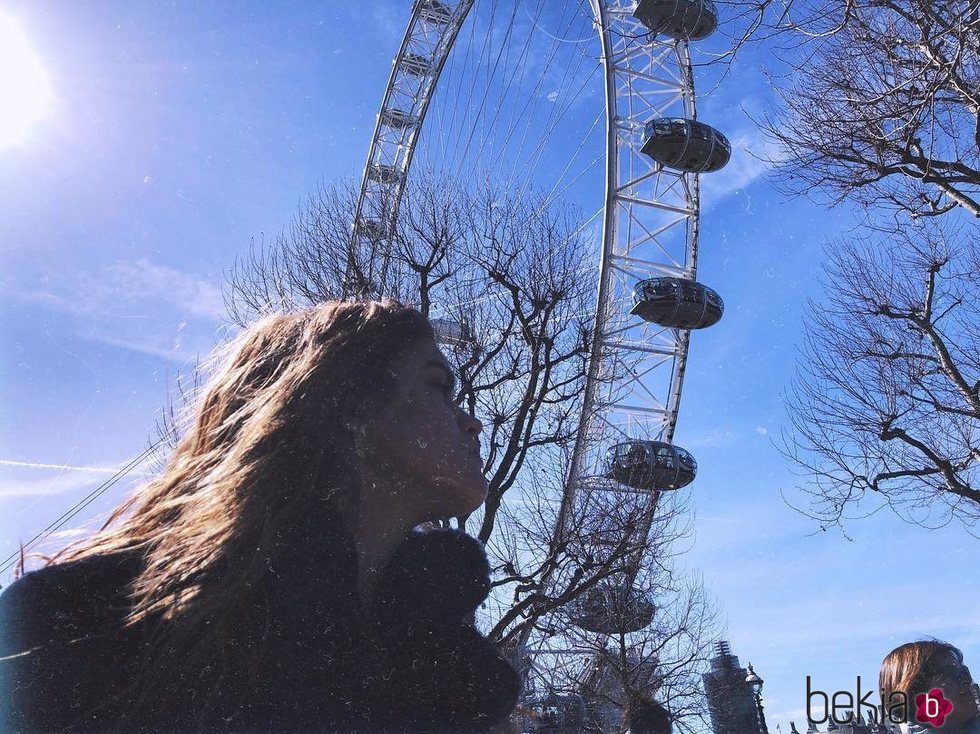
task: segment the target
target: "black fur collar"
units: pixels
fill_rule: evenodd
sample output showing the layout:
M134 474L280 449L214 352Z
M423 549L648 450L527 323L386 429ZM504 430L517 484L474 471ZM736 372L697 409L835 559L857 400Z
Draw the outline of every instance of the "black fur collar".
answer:
M458 530L447 529L424 532L413 532L399 545L380 578L373 602L373 610L379 622L386 623L402 619L407 615L423 623L457 623L472 614L490 591L490 571L483 545L476 539Z

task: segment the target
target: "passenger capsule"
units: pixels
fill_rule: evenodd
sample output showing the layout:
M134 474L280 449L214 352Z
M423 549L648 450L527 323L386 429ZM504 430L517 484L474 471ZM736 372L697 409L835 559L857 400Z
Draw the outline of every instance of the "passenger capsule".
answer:
M571 607L571 620L577 626L587 631L602 634L624 634L641 630L650 625L655 613L655 607L648 597L631 587L624 585L609 583L603 583L582 595Z
M403 110L395 109L384 109L381 114L381 122L387 126L396 129L403 129L411 126L415 124L416 120Z
M635 440L614 445L607 450L605 477L640 491L675 490L690 484L695 479L697 467L694 457L684 449L665 442L640 440Z
M387 164L373 164L368 169L368 177L376 181L383 183L391 183L399 180L402 176L402 172L395 166Z
M439 0L418 0L419 16L427 20L438 23L446 23L452 18L452 12L449 6Z
M386 228L380 220L373 218L359 218L354 232L359 236L374 240L384 239L387 235Z
M667 327L682 329L698 329L711 326L718 322L723 314L724 306L722 299L714 290L696 281L672 277L657 277L640 281L634 286L633 293L634 305L630 313L652 323Z
M639 0L633 16L640 20L652 33L665 35L674 39L685 40L700 40L712 34L717 29L718 15L714 3L709 0Z
M432 66L432 60L422 55L413 53L406 53L401 57L400 68L410 74L417 76L424 76L430 73Z
M646 123L644 130L644 144L640 151L666 167L685 172L710 172L719 170L727 164L731 155L731 145L724 135L710 126L699 121L681 118L656 118Z
M437 342L454 346L461 346L475 343L475 338L470 323L467 321L460 322L449 319L439 318L431 318L429 321L435 333Z

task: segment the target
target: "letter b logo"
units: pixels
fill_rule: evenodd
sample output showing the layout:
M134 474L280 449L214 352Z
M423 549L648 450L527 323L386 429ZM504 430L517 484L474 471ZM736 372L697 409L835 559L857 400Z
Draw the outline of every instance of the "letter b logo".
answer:
M919 694L914 698L917 706L916 719L919 723L927 723L936 728L941 727L949 714L953 709L952 703L946 699L941 689L935 687L927 693Z

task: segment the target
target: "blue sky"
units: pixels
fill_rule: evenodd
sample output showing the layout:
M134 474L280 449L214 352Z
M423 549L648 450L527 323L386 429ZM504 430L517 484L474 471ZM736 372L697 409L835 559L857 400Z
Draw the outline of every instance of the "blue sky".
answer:
M0 250L3 408L0 419L0 551L5 557L110 475L93 471L23 466L41 464L95 469L116 467L143 451L174 379L210 350L222 328L223 275L253 240L276 233L320 183L359 173L410 3L406 0L294 4L276 6L260 3L7 3L6 12L18 18L50 77L54 103L23 144L0 149ZM701 474L691 489L698 536L684 564L701 572L724 611L734 651L764 677L771 730L803 719L805 677L825 690L853 690L855 675L874 680L881 657L899 643L931 634L961 646L975 669L980 669L979 603L971 572L980 560L977 543L955 525L933 533L907 525L885 512L849 525L850 541L837 532L823 532L784 501L801 503L796 478L772 444L787 423L782 401L796 366L805 297L821 297L822 242L853 224L849 211L826 211L805 200L786 200L765 181L766 165L755 157L767 148L745 111L755 116L774 100L760 71L769 54L753 48L741 56L729 76L700 101L701 117L728 133L737 149L729 168L704 182L700 279L722 293L728 308L719 326L694 334L676 441L696 454ZM601 89L594 85L581 92L538 170L542 183L599 112ZM70 526L91 525L124 496L134 477L86 509ZM525 84L539 103L560 101L568 86ZM590 197L598 178L576 184L573 194ZM560 32L560 21L547 15L539 20L543 32Z

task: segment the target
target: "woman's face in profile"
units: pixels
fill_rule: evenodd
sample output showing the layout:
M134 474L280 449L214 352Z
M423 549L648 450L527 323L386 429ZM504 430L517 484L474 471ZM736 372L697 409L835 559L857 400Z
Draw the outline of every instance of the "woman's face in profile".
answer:
M485 501L488 485L482 470L479 439L483 424L455 405L456 381L450 366L433 339L426 339L406 349L390 369L396 374L398 385L396 395L368 431L370 448L364 458L368 475L375 479L379 488L391 487L392 497L378 497L378 501L390 503L391 511L401 511L414 525L427 520L470 514Z

